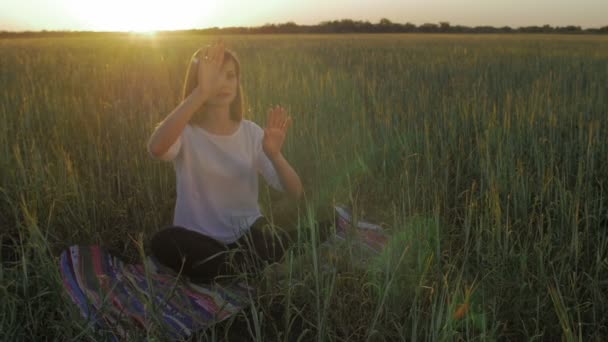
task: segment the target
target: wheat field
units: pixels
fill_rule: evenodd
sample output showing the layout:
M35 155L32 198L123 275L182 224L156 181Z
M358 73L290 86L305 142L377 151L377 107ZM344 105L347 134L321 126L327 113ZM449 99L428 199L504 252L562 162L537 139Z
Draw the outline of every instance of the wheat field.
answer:
M383 225L392 236L386 255L363 268L343 250L337 250L334 272L322 272L311 262L298 272L300 285L292 289L270 284L242 318L247 324L222 325L198 336L197 340L221 340L231 329L255 341L290 341L531 340L605 340L608 332L608 38L599 36L513 35L259 35L222 37L240 59L248 119L264 125L266 109L275 103L285 106L294 120L283 153L298 172L311 203L335 201L351 205L361 217ZM153 129L178 103L190 54L218 37L187 35L149 37L127 36L102 38L0 39L0 232L3 244L0 271L0 340L96 340L100 338L79 316L76 308L63 293L57 258L62 249L73 244L100 244L119 252L128 260L138 259L137 246L171 222L175 200L175 177L171 164L150 159L145 144ZM265 186L259 199L265 211L276 196ZM136 337L158 340L154 332L132 332ZM463 318L454 314L466 307Z

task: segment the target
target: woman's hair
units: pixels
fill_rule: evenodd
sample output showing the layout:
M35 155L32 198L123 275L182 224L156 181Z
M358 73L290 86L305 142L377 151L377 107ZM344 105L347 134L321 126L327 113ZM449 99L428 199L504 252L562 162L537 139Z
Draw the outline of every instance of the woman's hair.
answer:
M241 83L240 63L234 51L225 48L224 58L223 62L225 63L229 60L231 60L235 63L237 82L237 91L236 96L230 105L230 118L233 120L238 122L242 120L245 106L244 103L244 98ZM189 62L184 84L182 95L182 101L188 97L196 87L198 83L198 66L200 65L193 62L196 57L200 62L202 53L200 48L194 53ZM193 122L195 123L201 119L196 117L200 115L204 115L207 106L203 103L201 113L195 113L193 117Z

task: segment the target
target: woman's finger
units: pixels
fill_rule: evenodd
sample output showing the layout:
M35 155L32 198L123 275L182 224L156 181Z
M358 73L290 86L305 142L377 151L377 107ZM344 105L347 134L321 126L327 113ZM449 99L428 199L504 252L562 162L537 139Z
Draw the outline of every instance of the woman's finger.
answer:
M274 115L274 127L280 128L282 124L283 119L279 104L274 108L275 117Z
M199 63L200 66L200 64L203 58L202 59L204 52L204 47L200 47L195 53L193 57L193 63Z
M213 43L213 51L212 56L210 56L211 59L212 57L214 61L217 61L218 57L219 59L220 52L219 54L220 48L220 47L218 43Z
M284 125L287 118L286 111L283 107L279 106L278 110L279 116L278 114L280 125L282 126Z
M293 119L291 116L289 117L288 118L285 130L287 131L287 129L291 127L293 123Z
M194 66L195 65L200 62L201 58L200 57L200 49L198 52L197 50L193 56L192 55L191 62Z
M217 46L214 42L207 46L209 46L209 52L208 50L209 55L207 56L211 59L215 59L214 58L217 52L218 47Z
M218 64L221 66L223 62L224 56L225 51L223 43L218 46L217 58L216 56Z
M212 43L209 53L209 57L211 60L215 60L217 55L217 50L218 48L216 44L214 43Z
M220 58L222 55L224 51L224 46L222 42L218 40L215 45L216 47L216 58Z
M277 126L277 115L274 105L270 110L270 115L269 126L272 128L276 128Z
M275 120L275 116L274 112L272 108L271 107L268 111L267 126L269 128L274 128L275 126L274 127Z
M291 117L287 117L282 126L283 131L286 132L289 127L290 127L292 120L292 118Z
M203 60L206 62L208 62L211 57L212 49L212 47L210 46L206 46L201 57L201 60Z

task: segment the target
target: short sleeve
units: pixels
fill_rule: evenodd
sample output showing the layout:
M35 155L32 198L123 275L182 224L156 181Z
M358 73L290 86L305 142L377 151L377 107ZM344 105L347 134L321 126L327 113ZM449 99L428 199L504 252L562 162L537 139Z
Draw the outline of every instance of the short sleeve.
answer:
M182 146L182 139L183 132L162 156L157 157L155 156L149 151L148 151L151 157L154 159L165 161L171 161L176 158Z
M285 190L281 183L280 179L277 172L272 163L263 150L262 145L264 131L260 127L256 125L255 134L255 147L256 145L255 154L255 166L258 172L262 174L267 183L271 185L275 189L281 192L285 192Z

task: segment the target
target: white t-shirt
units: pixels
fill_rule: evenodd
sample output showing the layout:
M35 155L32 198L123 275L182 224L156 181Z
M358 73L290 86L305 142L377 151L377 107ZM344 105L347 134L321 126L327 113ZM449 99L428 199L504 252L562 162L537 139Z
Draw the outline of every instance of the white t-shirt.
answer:
M158 159L173 162L176 174L176 188L177 196L173 224L198 232L225 243L232 243L247 232L256 219L262 216L258 202L258 171L271 186L279 191L285 191L274 167L262 149L263 129L254 122L242 119L236 132L229 136L212 134L197 126L187 124L175 143Z

